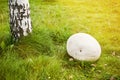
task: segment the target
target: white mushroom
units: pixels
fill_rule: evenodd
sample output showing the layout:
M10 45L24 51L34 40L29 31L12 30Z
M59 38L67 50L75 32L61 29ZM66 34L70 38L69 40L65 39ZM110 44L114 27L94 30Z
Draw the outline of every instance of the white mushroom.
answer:
M75 34L71 36L70 37L67 42L67 51L69 55L75 59L83 61L94 61L98 60L101 54L101 49L100 45L97 40L90 35L85 33L78 33L76 34Z

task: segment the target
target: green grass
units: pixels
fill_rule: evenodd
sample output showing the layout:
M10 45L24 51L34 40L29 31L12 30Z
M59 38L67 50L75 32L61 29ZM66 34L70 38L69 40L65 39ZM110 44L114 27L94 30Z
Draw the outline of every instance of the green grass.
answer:
M65 0L44 0L46 1L40 0L30 0L31 10L31 14L33 30L32 34L28 36L21 39L18 43L12 44L10 36L9 21L9 13L7 0L0 0L0 80L111 80L120 80L120 25L119 21L120 17L120 0ZM67 55L66 46L66 42L69 37L73 34L79 32L83 32L91 34L94 37L100 42L102 49L102 54L99 60L95 62L82 62L74 60L72 61L68 60L71 58Z

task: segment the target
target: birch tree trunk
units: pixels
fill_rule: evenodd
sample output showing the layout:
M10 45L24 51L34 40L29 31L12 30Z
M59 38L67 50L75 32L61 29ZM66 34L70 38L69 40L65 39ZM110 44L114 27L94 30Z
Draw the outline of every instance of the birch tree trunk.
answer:
M23 36L27 36L28 34L32 32L32 28L31 23L30 15L29 0L9 0L9 4L10 16L10 27L12 35L15 41L16 40L17 40Z

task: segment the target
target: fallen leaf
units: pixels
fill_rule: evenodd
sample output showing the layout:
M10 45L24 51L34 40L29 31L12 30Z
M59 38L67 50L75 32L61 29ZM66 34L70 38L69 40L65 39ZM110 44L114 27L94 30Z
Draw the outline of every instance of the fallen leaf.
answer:
M69 61L73 61L73 58L69 58Z
M112 51L112 56L115 56L116 54L115 50L113 53Z

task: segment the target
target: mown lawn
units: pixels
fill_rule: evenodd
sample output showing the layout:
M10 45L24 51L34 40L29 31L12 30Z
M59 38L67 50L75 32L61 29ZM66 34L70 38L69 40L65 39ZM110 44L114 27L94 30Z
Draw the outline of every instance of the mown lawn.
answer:
M31 14L33 30L32 34L28 36L23 38L18 42L14 44L12 44L10 36L9 21L9 15L8 4L7 0L0 0L0 80L120 80L120 21L119 23L120 17L120 0L56 0L50 1L52 0L30 0L31 10ZM83 32L91 34L94 37L100 42L102 49L102 54L99 60L95 62L84 62L73 60L71 61L69 56L67 55L66 46L66 41L73 33Z

